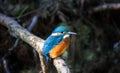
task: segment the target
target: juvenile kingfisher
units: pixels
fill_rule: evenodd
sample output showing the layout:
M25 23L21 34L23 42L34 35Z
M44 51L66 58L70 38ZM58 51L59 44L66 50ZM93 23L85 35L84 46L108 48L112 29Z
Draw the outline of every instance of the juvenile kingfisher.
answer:
M50 36L46 39L43 47L42 50L43 55L45 56L47 61L50 59L48 58L55 58L61 55L68 47L70 43L70 35L73 34L77 34L73 32L70 32L70 29L66 26L60 25L62 26L58 26L57 29L56 27Z

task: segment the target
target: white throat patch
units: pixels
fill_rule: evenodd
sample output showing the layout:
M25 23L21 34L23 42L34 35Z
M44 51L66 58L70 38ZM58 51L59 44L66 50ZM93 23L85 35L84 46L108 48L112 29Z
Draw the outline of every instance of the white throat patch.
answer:
M63 39L69 38L70 36L71 35L68 34L64 35Z

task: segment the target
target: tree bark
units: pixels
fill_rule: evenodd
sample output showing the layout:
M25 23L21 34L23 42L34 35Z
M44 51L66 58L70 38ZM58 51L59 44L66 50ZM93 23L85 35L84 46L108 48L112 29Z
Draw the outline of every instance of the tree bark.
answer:
M53 64L54 62L54 65L56 68L58 72L59 73L70 73L70 71L67 65L64 60L59 57L55 59L54 58Z

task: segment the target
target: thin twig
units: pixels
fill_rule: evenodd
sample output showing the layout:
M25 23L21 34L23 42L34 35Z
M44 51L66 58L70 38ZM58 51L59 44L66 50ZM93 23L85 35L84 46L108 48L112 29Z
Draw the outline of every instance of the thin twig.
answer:
M9 67L8 68L8 63L6 57L8 54L4 55L6 56L3 56L2 60L4 69L5 69L5 73L11 73Z
M111 9L116 10L120 9L120 3L108 3L110 4L106 4L100 5L99 6L92 8L94 9L92 9L87 12L92 13L102 11Z
M36 24L38 20L38 16L36 16L38 15L34 16L32 20L30 25L28 26L27 30L31 32L34 27Z

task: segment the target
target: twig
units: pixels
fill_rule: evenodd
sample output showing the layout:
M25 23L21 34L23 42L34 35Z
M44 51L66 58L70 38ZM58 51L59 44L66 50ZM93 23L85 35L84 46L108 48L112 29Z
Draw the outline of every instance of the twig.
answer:
M9 69L6 57L8 54L4 55L6 56L3 56L2 60L4 69L5 69L5 73L11 73Z
M57 16L58 14L59 18L62 22L67 22L68 17L65 15L63 15L65 14L60 11L57 11Z
M38 15L34 16L32 20L30 25L28 26L27 30L31 32L31 31L34 27L36 24L38 20L38 16L36 16Z
M106 10L111 9L115 10L120 9L120 3L108 3L110 4L106 4L100 5L88 11L90 13L102 11Z

